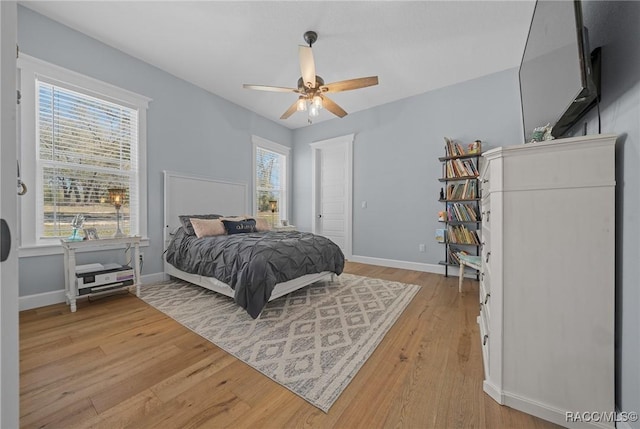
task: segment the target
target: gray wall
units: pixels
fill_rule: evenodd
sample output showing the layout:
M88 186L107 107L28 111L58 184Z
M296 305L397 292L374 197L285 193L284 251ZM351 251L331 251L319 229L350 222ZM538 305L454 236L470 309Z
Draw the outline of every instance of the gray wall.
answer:
M152 98L148 112L147 170L148 188L148 232L150 247L143 249L145 256L144 274L162 272L162 241L163 203L162 170L168 170L250 183L252 176L251 135L255 134L287 146L291 146L291 134L290 130L158 69L23 7L18 7L18 40L21 51L32 56ZM64 283L62 255L20 258L20 296L23 296L62 289ZM108 252L98 257L106 263L122 257L116 252ZM96 255L81 254L78 263L95 262Z
M445 207L437 201L442 183L437 180L442 174L442 168L438 158L444 156L444 135L467 144L477 139L483 140L483 149L522 142L517 70L513 69L423 94L296 130L294 134L294 223L302 229L311 230L311 151L308 143L355 132L354 154L353 217L353 255L431 264L437 264L444 256L444 245L435 242L434 230L443 226L437 222L437 213ZM426 253L418 252L420 243L426 244ZM361 209L361 201L367 201L367 209ZM381 79L380 85L394 85ZM335 100L340 102L337 94Z
M640 412L640 292L638 285L640 277L640 229L638 221L640 210L640 168L640 67L640 2L593 2L583 2L584 25L588 27L591 48L602 46L602 73L601 132L618 134L616 158L616 346L616 402L621 411ZM598 133L597 111L592 111L585 120L588 126L588 133ZM640 422L632 422L631 427L640 428Z

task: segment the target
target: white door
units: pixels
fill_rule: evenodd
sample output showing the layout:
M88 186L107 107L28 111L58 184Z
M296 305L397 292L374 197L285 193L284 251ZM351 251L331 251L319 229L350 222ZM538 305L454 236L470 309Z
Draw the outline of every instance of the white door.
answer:
M327 237L339 246L347 258L351 258L352 250L352 166L353 134L349 135L312 143L312 172L313 176L312 193L312 210L313 216L312 229L314 233Z
M19 428L19 388L18 379L19 375L18 352L18 306L17 209L17 191L16 104L16 53L17 7L15 2L0 1L0 215L10 233L5 228L0 234L0 240L5 241L10 237L10 250L4 261L0 262L0 428Z

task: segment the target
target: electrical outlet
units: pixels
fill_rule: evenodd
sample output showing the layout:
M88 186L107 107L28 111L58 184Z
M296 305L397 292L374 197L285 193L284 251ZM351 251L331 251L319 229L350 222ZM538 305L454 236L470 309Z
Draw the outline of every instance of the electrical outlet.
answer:
M426 252L426 248L425 244L419 244L419 252Z
M144 261L144 254L145 253L141 252L140 251L139 258L140 263L143 263Z

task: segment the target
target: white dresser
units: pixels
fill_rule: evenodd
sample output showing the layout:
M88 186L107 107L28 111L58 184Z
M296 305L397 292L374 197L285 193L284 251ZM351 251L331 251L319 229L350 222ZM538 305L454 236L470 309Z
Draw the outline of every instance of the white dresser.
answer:
M567 427L614 427L613 421L567 422L567 413L614 412L614 319L615 135L597 135L498 148L484 152L484 166L481 173L482 259L479 324L482 343L485 374L484 391L498 402Z

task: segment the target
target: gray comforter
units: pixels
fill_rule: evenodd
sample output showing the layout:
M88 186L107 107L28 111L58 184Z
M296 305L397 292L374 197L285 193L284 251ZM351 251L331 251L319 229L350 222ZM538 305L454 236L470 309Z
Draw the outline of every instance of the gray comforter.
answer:
M297 278L303 275L329 271L339 275L344 269L344 256L339 247L327 238L310 233L296 232L267 232L239 234L199 238L188 234L180 227L173 238L166 253L166 260L179 270L208 277L213 277L227 284L235 290L235 302L245 309L252 318L257 318L270 297L276 284Z

